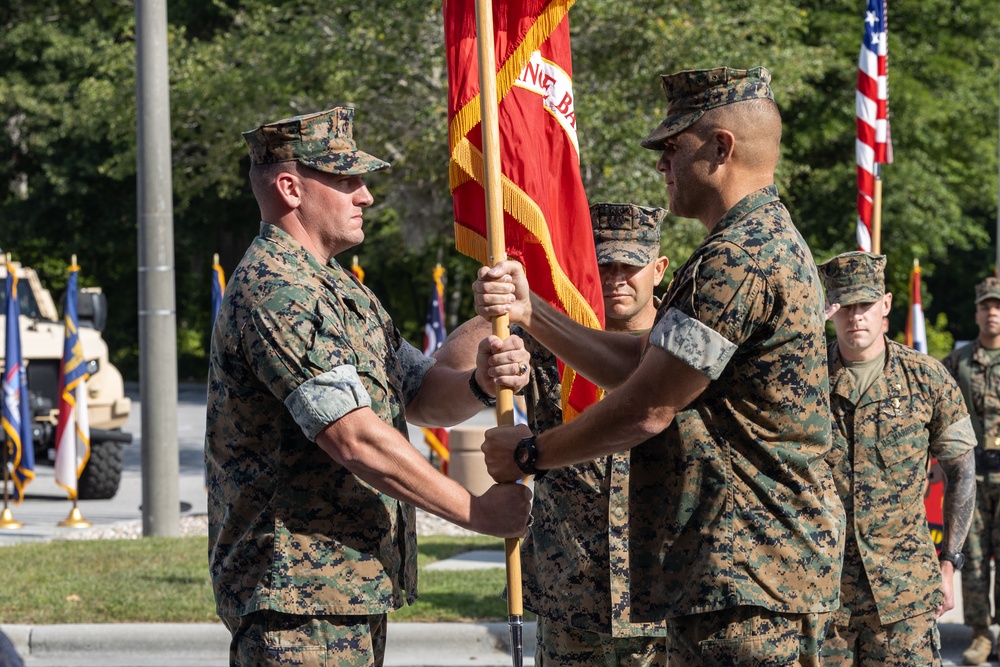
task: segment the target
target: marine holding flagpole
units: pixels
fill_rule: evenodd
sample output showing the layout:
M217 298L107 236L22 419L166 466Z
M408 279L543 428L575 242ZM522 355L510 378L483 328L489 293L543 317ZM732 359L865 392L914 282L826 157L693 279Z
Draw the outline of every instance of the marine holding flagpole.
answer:
M664 178L672 214L701 220L707 231L705 239L676 274L659 308L652 332L641 338L589 329L573 323L530 292L523 268L513 261L482 268L474 285L478 313L485 318L504 314L588 378L613 391L572 421L534 437L526 427L499 427L488 432L484 448L489 472L498 482L631 449L629 520L632 622L666 620L670 664L690 666L763 664L817 666L827 624L838 605L844 514L827 461L831 431L823 301L813 257L779 198L773 175L780 153L781 121L766 68L720 68L664 74L661 82L668 101L667 117L641 144L660 153L655 167Z
M388 612L417 599L415 505L467 529L506 538L525 535L532 493L524 486L499 483L477 497L435 470L408 441L406 424L447 426L476 414L501 389L519 390L529 379L521 370L529 358L519 339L490 337L480 342L475 371L458 371L441 366L406 342L378 299L334 257L364 241L364 210L374 202L364 178L390 165L358 148L353 137L354 109L341 107L267 123L244 133L251 160L250 183L260 209L260 231L231 275L213 330L209 370L206 439L210 567L217 612L232 633L231 664L258 665L306 664L383 665Z

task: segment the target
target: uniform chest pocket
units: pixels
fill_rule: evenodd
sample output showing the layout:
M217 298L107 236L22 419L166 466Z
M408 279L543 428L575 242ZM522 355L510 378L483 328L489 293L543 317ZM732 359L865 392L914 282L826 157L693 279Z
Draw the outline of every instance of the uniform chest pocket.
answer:
M927 441L924 435L924 425L919 423L902 424L893 420L881 423L879 431L883 433L876 445L880 462L884 468L888 468L903 465L923 466L927 455Z

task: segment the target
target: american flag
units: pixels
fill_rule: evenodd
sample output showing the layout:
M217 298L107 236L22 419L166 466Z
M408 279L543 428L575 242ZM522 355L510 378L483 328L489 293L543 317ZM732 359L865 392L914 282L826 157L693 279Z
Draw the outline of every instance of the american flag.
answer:
M858 216L856 235L859 248L865 251L872 251L872 232L871 225L873 208L874 184L879 164L888 164L892 162L892 154L888 115L887 66L887 29L885 0L868 0L864 23L864 37L860 52L856 96L857 137L856 144L856 155L858 194L857 198Z
M423 352L429 355L441 347L446 336L444 321L445 316L443 302L444 290L442 278L445 271L439 263L435 268L433 274L433 283L425 325L424 345ZM425 437L425 443L437 454L441 461L441 471L447 475L450 457L449 442L449 431L445 428L431 428L421 427Z

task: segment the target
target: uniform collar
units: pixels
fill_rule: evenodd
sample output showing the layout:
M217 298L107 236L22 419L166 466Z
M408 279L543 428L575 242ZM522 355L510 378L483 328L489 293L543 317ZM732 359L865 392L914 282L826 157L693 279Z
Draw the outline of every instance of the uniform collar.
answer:
M372 301L371 292L359 282L356 276L343 268L332 256L324 266L304 246L288 233L272 224L261 221L259 235L260 237L283 248L298 261L300 265L305 265L340 298L355 302L362 312L370 308Z
M758 208L773 202L780 201L776 185L769 185L747 195L729 210L715 225L712 229L713 234L721 231L739 221Z
M882 372L864 394L860 398L852 375L847 369L840 355L838 342L834 342L829 350L831 395L837 395L858 406L889 399L900 399L906 390L899 354L895 348L898 344L884 337L886 345L885 352L885 359Z

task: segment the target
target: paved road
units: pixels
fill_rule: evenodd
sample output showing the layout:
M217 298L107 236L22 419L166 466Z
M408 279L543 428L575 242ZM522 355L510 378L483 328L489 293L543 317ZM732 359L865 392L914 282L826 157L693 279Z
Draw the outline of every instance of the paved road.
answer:
M205 424L205 386L184 384L179 388L177 408L179 463L179 497L181 514L204 514L207 510L207 497L204 485L204 470L203 447ZM36 479L27 486L24 502L9 506L15 519L25 525L19 530L0 530L0 546L28 541L43 541L80 530L57 526L59 522L67 518L72 508L63 489L55 485L52 467L36 466ZM119 491L113 499L80 501L79 506L83 518L98 526L142 519L141 434L141 404L136 383L126 383L126 393L133 401L133 411L123 430L134 435L133 443L124 447L122 481Z

